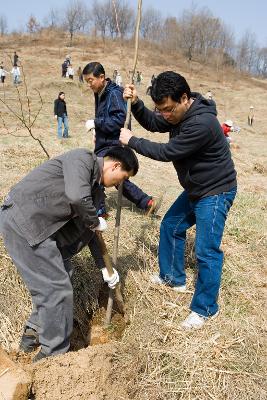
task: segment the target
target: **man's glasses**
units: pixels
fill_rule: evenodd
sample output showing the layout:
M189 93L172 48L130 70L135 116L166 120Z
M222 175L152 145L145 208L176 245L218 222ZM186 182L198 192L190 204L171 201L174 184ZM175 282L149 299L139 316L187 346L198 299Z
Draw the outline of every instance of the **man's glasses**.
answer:
M160 110L157 108L155 108L155 112L156 112L162 115L170 115L174 113L179 103L175 103L177 104L170 110Z

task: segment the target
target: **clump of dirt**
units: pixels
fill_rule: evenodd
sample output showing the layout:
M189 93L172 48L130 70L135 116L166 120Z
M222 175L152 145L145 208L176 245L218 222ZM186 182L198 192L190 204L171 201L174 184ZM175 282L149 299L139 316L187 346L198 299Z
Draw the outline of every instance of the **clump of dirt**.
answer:
M32 390L35 400L52 400L73 400L78 399L83 400L96 400L129 399L126 390L126 384L124 387L122 382L118 384L112 380L112 362L116 352L116 345L112 344L104 344L91 347L75 352L70 352L64 355L48 358L33 365L33 386Z

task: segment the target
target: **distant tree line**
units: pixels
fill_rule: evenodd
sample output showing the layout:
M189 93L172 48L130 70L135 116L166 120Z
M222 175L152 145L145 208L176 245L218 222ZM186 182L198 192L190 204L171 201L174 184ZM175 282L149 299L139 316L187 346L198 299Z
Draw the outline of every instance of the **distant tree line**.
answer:
M144 41L158 44L165 50L181 52L190 60L194 60L209 64L214 64L218 67L226 65L231 66L239 71L267 78L267 47L260 47L254 33L248 31L244 33L240 40L236 41L232 30L219 18L214 16L208 8L198 9L195 5L183 11L180 17L170 17L164 18L157 9L150 7L143 10L140 35ZM61 29L69 33L71 45L75 33L82 32L101 37L103 41L107 39L124 39L132 37L134 31L136 11L124 0L95 0L88 6L88 2L81 0L72 0L62 9L51 8L41 24L33 15L30 16L25 28L29 34L33 34L45 28L56 29ZM0 15L0 35L2 36L8 33L7 19L4 15Z

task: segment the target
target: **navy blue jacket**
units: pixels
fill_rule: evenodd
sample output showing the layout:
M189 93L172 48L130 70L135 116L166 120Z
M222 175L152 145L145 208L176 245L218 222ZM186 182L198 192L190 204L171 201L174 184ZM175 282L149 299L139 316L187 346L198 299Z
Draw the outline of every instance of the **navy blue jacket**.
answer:
M120 145L119 138L120 134L120 130L124 125L126 117L127 105L123 98L123 89L107 78L107 83L104 92L101 96L99 102L98 94L95 94L95 130L96 134L95 153L98 154L102 150L111 146Z
M172 125L160 115L147 109L141 100L131 107L134 116L141 126L152 132L170 132L170 138L168 143L156 143L142 138L132 137L129 142L129 146L140 154L155 160L167 162L172 161L177 172L179 181L181 185L188 193L191 200L193 200L212 195L219 194L225 191L229 191L237 185L236 174L229 147L221 128L219 121L216 117L217 113L214 101L205 99L199 93L192 93L194 101L178 125Z

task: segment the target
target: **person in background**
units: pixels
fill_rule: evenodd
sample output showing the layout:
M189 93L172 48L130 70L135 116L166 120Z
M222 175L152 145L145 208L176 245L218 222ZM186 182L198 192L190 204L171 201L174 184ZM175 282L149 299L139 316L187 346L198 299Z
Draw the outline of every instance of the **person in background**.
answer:
M19 67L15 64L12 69L11 72L13 76L13 81L14 85L16 85L20 83L20 71Z
M248 125L251 126L253 125L254 117L254 107L252 106L250 106L248 117Z
M66 61L67 60L65 60L62 65L62 77L65 78L67 73L68 65Z
M59 139L64 138L68 138L69 134L68 133L69 128L68 123L68 119L67 108L65 100L65 93L61 91L61 93L60 91L58 97L54 102L54 115L57 120L58 126L57 131L58 137ZM62 136L62 134L62 123L64 126L64 131Z
M13 66L17 65L16 66L18 65L18 61L19 57L16 52L15 50L13 60Z
M139 87L141 84L142 79L141 72L139 71L137 71L136 76L136 83Z
M83 76L82 69L79 65L78 71L77 69L77 74L79 81L79 83L83 83Z
M74 74L74 70L71 64L70 64L67 69L67 72L69 79L73 80Z
M108 78L105 78L105 71L103 65L98 62L91 62L85 66L83 70L84 80L93 92L95 99L95 118L91 119L86 122L86 129L94 135L95 146L94 151L99 156L104 156L109 149L120 144L119 140L120 130L124 125L127 107L123 97L123 89L117 85ZM129 180L125 180L123 187L123 195L140 209L144 210L147 215L153 214L158 209L158 203L156 199L142 191L142 190ZM99 211L100 215L107 215L104 203Z
M122 78L119 72L117 72L116 81L115 82L117 86L122 86Z
M212 100L213 99L213 95L211 91L212 90L208 90L206 94L205 93L205 98L209 100Z
M1 83L4 84L6 76L8 73L9 72L5 70L3 64L1 64L0 67L0 75Z
M232 120L226 120L221 126L226 139L230 146L231 141L230 132L232 132L234 131L233 127L233 123Z
M116 68L113 72L112 79L114 83L116 83L116 79L118 72Z

